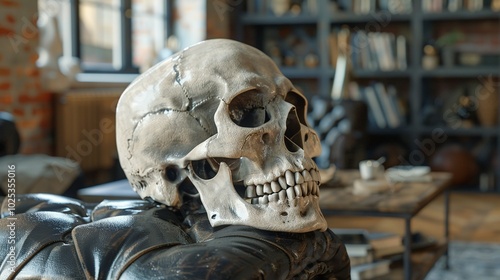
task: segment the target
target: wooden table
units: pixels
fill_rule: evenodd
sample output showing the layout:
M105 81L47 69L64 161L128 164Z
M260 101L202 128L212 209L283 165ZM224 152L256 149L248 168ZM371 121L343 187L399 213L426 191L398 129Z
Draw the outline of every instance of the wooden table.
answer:
M398 182L391 190L364 195L354 195L352 183L360 177L358 170L341 170L336 174L335 179L322 185L320 189L320 204L324 215L367 216L401 218L405 220L405 247L403 258L404 279L423 279L438 258L445 253L447 258L448 250L449 226L449 193L448 188L451 184L452 175L444 172L430 172L431 182ZM445 198L444 213L444 241L440 242L437 247L433 249L433 256L426 255L420 256L411 253L411 219L434 199L444 193ZM412 258L414 262L420 258L421 266L419 270L412 274Z

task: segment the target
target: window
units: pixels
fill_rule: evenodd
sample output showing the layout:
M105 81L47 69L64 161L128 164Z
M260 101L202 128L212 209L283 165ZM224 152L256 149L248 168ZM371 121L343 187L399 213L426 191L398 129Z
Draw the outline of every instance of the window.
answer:
M158 53L165 47L165 42L170 30L170 0L160 0L156 1L144 0L39 0L40 14L56 14L59 20L63 45L64 55L80 58L80 66L83 72L88 73L138 73L142 70L148 68L154 64Z

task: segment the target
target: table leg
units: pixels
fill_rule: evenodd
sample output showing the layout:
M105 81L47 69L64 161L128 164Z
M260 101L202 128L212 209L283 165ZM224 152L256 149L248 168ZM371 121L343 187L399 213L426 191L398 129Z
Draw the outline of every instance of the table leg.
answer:
M445 211L444 215L445 215L444 219L445 225L444 224L445 233L444 231L445 236L446 248L445 255L445 269L448 270L449 268L449 243L448 245L449 239L449 208L450 192L449 190L445 190L444 195L445 203L444 208L445 206Z
M406 280L410 280L412 275L411 253L412 240L411 225L411 217L406 217L405 220L405 234L404 238L405 246L403 259L404 271L404 279Z

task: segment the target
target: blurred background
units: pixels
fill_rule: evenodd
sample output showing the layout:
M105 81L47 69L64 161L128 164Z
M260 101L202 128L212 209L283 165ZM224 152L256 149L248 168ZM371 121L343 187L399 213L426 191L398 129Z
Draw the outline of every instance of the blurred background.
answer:
M169 1L123 0L0 0L0 96L2 157L17 155L16 160L31 162L27 171L69 179L72 188L95 185L124 178L116 156L114 123L115 105L122 91L139 74L177 51L202 40L213 38L232 38L259 48L272 58L308 99L310 104L309 122L322 137L324 152L318 160L319 167L326 168L333 165L340 169L357 168L360 160L385 158L385 168L401 165L422 165L454 173L454 188L477 192L500 192L499 78L500 74L500 1L494 0L376 0L262 0L252 1L206 0Z

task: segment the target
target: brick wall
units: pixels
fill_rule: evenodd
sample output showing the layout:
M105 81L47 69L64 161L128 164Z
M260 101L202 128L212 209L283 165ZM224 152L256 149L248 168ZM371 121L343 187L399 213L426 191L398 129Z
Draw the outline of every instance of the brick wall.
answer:
M51 93L42 91L40 73L35 64L38 57L37 50L39 40L36 26L37 14L37 1L29 0L0 0L0 111L8 111L15 116L22 143L20 152L24 154L44 153L52 154L51 142L52 118Z

